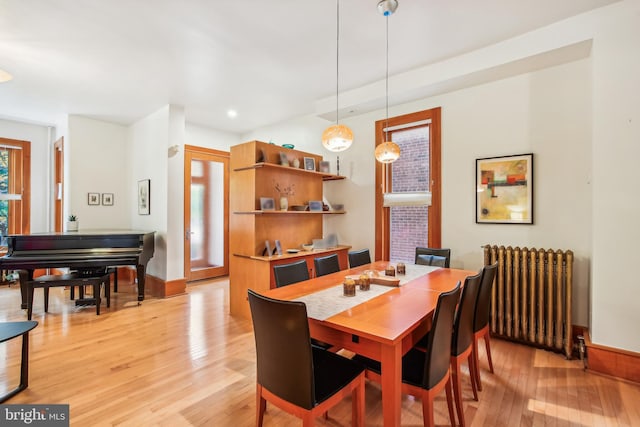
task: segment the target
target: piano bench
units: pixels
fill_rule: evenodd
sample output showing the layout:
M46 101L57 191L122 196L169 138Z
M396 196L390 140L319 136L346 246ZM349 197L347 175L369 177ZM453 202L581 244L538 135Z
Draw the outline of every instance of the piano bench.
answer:
M101 288L104 283L106 306L110 308L110 274L108 273L99 276L91 277L84 277L74 273L59 275L49 275L41 276L27 282L27 316L30 321L32 317L34 292L35 288L43 288L44 292L44 311L48 313L49 293L49 287L71 286L72 290L74 286L93 286L93 296L95 299L96 311L96 315L100 315L101 293Z

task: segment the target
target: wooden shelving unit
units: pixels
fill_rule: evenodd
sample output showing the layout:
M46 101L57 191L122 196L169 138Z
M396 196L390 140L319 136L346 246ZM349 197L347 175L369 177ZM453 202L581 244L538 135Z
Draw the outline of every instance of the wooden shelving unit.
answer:
M281 156L286 156L291 165L296 158L303 166L305 158L313 158L317 168L323 156L297 150L289 149L259 141L251 141L231 147L230 168L230 263L230 312L235 315L250 317L246 289L265 290L274 286L273 265L305 259L313 278L313 258L334 253L338 253L342 269L348 267L347 252L350 247L346 246L319 251L302 251L296 254L287 254L286 249L299 249L300 245L323 237L323 215L342 215L345 211L292 211L291 206L304 205L313 200L323 201L323 182L328 181L339 181L345 177L280 164ZM282 192L286 193L289 210L260 210L260 197L273 198L278 209ZM279 240L285 254L281 256L261 256L267 239L274 248L274 241Z

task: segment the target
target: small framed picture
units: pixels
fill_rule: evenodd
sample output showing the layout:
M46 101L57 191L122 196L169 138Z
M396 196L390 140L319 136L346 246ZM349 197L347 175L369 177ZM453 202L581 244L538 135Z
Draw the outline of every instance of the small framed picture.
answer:
M320 161L319 164L319 171L323 173L330 173L330 162L328 161Z
M270 243L267 239L265 242L265 248L263 251L262 255L265 256L265 255L269 257L272 255L272 251Z
M261 210L266 211L271 211L275 210L275 203L273 198L261 197L260 200L260 206Z
M310 157L304 157L304 168L305 170L314 171L316 170L315 161L315 159Z
M100 203L100 194L98 193L88 193L88 205L99 205Z
M113 205L113 193L102 193L102 205L109 206Z
M150 179L146 179L138 181L138 215L150 215Z
M309 211L315 211L313 212L323 211L323 202L321 201L309 201Z
M280 164L283 166L290 166L289 161L287 157L287 154L283 152L280 152Z
M279 240L275 240L275 246L276 254L278 255L282 255L282 249L281 244Z

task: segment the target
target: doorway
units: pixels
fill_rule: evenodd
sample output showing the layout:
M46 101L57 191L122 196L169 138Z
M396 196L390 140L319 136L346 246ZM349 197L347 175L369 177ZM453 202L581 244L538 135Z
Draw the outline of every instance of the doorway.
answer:
M223 276L228 274L228 228L229 184L229 153L221 151L186 145L185 150L185 214L184 269L187 282Z

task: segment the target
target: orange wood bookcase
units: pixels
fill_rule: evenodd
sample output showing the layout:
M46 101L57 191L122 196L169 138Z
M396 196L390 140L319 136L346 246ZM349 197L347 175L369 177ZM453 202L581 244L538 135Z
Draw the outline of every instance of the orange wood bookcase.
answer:
M230 257L229 264L230 294L230 314L250 318L247 297L247 288L260 292L274 287L272 266L305 258L313 278L313 258L332 253L339 254L341 268L347 268L347 252L350 247L345 246L324 250L303 251L293 254L286 253L286 249L301 249L301 245L323 237L323 214L344 214L344 211L311 212L307 211L293 211L291 206L307 204L311 201L323 201L323 182L344 179L344 177L317 171L322 156L259 141L251 141L231 147L230 156L230 208L229 237ZM273 249L277 239L281 244L284 255L262 256L267 239ZM275 205L273 211L261 210L260 197L273 198ZM281 192L285 190L289 208L285 211L279 211ZM304 157L314 159L316 170L304 170ZM285 155L291 165L296 158L301 163L299 167L281 165L281 155Z

